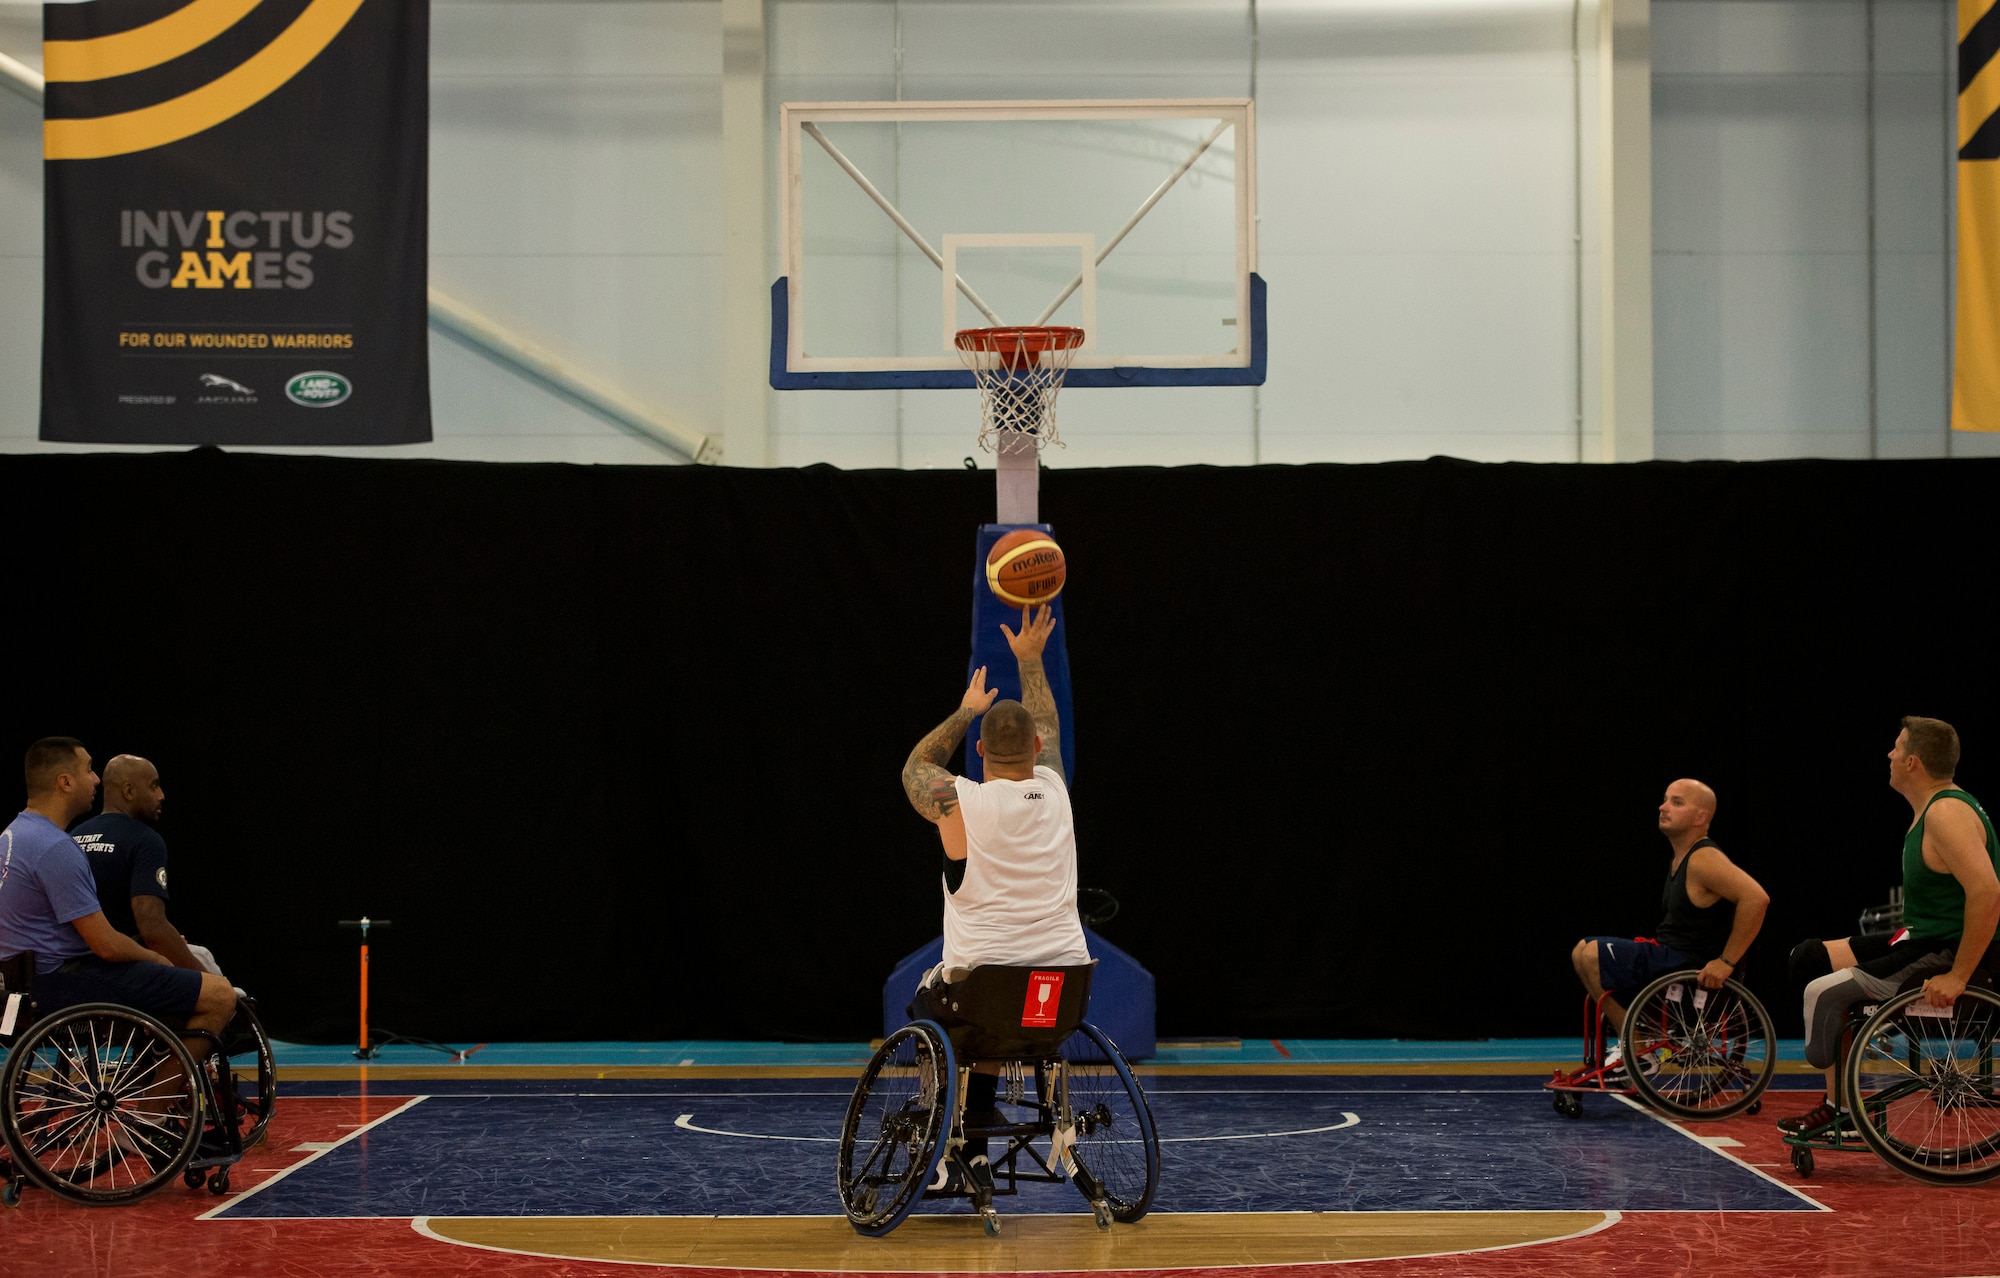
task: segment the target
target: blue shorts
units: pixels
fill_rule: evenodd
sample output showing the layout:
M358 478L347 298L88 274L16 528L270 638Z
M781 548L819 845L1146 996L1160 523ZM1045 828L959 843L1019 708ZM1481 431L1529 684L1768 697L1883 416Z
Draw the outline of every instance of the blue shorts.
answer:
M1600 985L1622 1004L1629 1004L1632 998L1652 980L1668 972L1703 966L1700 961L1655 941L1601 936L1584 938L1597 944Z
M148 1012L178 1030L194 1015L200 993L202 972L149 962L111 962L89 955L67 961L54 972L39 974L33 977L33 994L40 1011L46 1013L85 1003L112 1003Z

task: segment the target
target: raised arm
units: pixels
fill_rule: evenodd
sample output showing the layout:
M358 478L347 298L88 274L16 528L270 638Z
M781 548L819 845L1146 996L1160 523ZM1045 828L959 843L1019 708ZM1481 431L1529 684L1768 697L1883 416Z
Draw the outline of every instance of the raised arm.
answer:
M1023 703L1033 717L1042 744L1035 764L1051 768L1061 777L1064 772L1060 747L1058 710L1043 667L1042 655L1055 624L1051 607L1044 603L1031 616L1028 608L1023 607L1021 631L1017 634L1003 623L1001 628L1018 661Z
M919 741L908 757L902 775L906 796L916 811L934 824L957 816L956 778L944 766L974 719L988 708L997 697L997 691L985 688L986 667L977 670L956 711Z

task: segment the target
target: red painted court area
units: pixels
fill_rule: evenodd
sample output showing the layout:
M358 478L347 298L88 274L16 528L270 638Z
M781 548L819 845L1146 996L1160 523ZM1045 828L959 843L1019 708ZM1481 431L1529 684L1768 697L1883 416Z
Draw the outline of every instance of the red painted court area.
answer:
M1727 1152L1806 1192L1831 1210L1823 1212L1631 1212L1588 1236L1493 1251L1326 1265L1266 1266L1264 1273L1328 1271L1357 1274L1514 1276L1532 1274L1765 1274L1911 1278L2000 1273L2000 1185L1945 1189L1918 1185L1866 1154L1822 1156L1814 1181L1803 1184L1792 1174L1770 1121L1811 1104L1808 1092L1773 1092L1763 1115L1704 1125L1698 1134L1740 1141ZM539 1278L628 1277L641 1266L511 1255L438 1241L413 1231L410 1219L198 1219L222 1200L174 1186L133 1207L82 1209L36 1191L0 1217L0 1272L41 1278L165 1278L200 1273L342 1278L421 1275ZM289 1098L273 1126L271 1140L238 1167L237 1186L251 1190L402 1105L404 1096ZM745 1272L664 1266L692 1274ZM899 1246L893 1235L879 1243L887 1257Z

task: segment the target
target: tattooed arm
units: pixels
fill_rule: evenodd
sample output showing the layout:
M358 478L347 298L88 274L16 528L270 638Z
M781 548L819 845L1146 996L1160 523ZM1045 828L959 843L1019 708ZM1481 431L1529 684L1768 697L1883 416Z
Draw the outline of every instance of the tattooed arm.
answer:
M1028 608L1023 609L1021 630L1018 635L1003 623L1002 630L1017 658L1022 688L1022 703L1033 717L1042 744L1035 764L1048 767L1061 776L1064 772L1060 750L1058 710L1042 664L1042 654L1055 625L1051 608L1044 603L1031 617Z
M902 775L906 796L919 814L935 824L958 826L960 848L963 844L962 821L957 812L958 805L955 778L944 766L974 718L985 711L997 697L997 691L985 688L986 669L982 666L975 674L956 711L921 740L908 756ZM947 836L948 849L953 841Z

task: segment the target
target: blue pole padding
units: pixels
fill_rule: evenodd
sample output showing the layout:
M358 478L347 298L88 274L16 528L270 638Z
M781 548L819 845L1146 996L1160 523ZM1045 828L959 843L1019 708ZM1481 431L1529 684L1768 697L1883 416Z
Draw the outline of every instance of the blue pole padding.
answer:
M1020 609L999 599L988 586L985 571L987 556L1000 537L1019 528L1030 528L1053 535L1049 524L987 524L980 529L974 563L971 658L967 668L967 682L979 666L987 667L987 687L999 689L1000 697L1019 701L1021 692L1017 662L1000 628L1003 623L1019 633L1021 621ZM1056 624L1043 655L1043 664L1058 712L1060 746L1066 779L1073 790L1075 735L1063 603L1059 595L1052 604ZM983 781L983 762L972 744L978 740L980 722L975 720L966 737L964 775L975 781Z

